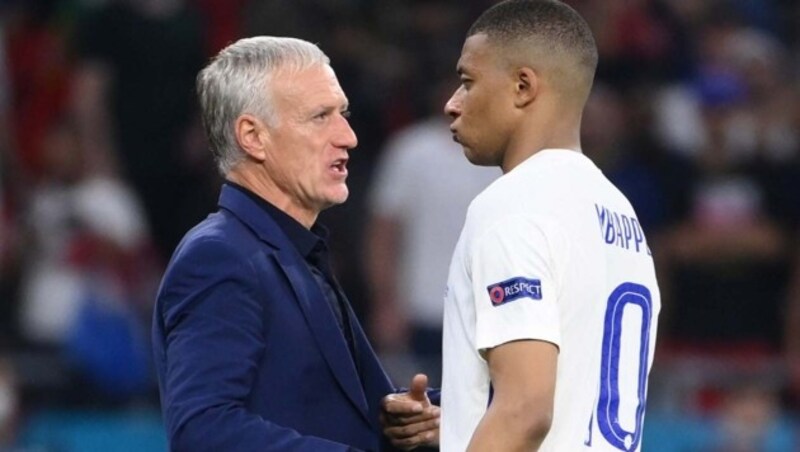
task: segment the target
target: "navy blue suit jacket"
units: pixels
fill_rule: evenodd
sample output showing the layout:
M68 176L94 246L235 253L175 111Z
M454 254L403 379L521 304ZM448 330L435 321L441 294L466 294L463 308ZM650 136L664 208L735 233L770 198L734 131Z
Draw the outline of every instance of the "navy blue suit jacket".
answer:
M243 192L223 185L218 210L185 235L171 259L159 289L154 317L153 344L164 418L172 451L211 451L311 451L382 450L389 444L381 435L378 418L381 398L394 390L351 310L351 320L360 377L333 313L301 255L268 214Z

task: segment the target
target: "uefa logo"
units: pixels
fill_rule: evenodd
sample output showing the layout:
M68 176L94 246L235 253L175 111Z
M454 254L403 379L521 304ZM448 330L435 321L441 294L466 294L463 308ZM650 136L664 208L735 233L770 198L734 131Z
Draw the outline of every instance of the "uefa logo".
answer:
M489 293L491 302L495 305L502 304L505 298L505 290L501 285L497 285L489 289Z

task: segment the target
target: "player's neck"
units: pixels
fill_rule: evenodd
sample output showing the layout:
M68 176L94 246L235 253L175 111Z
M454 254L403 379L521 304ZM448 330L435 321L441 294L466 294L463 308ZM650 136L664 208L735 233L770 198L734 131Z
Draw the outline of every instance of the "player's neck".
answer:
M535 115L531 115L523 122L509 141L501 167L503 173L507 173L533 155L545 149L568 149L581 152L580 137L580 118L571 117L563 115L552 115L537 118Z

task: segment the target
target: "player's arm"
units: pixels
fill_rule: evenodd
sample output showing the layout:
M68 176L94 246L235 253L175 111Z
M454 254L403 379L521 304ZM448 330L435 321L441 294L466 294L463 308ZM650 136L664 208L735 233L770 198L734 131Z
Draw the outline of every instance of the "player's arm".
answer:
M528 451L537 450L549 431L552 419L558 349L553 343L536 340L520 340L503 344L486 351L485 356L488 362L493 390L493 397L487 410L475 431L468 447L468 452L497 451Z

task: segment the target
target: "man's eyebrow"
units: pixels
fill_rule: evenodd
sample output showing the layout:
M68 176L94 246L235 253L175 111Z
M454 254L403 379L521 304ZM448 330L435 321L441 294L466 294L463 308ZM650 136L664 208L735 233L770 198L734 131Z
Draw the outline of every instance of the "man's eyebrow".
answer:
M350 106L348 102L346 102L339 104L320 104L313 108L309 110L309 115L315 115L320 113L324 113L328 114L336 111L341 112L349 110Z

